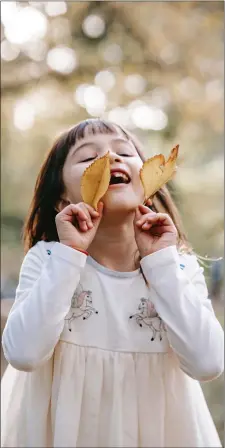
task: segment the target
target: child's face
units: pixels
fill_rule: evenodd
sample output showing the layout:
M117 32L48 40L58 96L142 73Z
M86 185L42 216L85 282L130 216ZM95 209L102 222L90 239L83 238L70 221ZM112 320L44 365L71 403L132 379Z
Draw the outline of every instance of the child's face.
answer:
M122 210L130 211L135 209L144 199L144 191L140 180L139 171L143 163L131 141L126 140L122 133L112 134L92 134L88 133L88 128L86 128L84 138L77 141L75 145L71 148L66 160L63 170L63 178L65 187L66 199L73 203L78 203L82 201L81 192L81 179L85 170L96 158L104 155L109 151L111 169L124 169L131 181L127 184L123 183L116 185L110 186L103 199L105 211Z

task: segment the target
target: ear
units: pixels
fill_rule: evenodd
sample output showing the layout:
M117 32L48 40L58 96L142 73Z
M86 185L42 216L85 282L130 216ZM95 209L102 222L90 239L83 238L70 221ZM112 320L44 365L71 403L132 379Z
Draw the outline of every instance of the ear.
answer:
M61 198L56 204L55 207L54 207L58 214L60 212L67 206L71 203L69 200Z

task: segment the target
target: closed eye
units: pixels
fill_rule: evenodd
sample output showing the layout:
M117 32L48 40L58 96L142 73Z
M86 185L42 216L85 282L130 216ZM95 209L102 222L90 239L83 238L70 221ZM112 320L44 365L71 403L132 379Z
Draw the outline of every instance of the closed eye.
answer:
M95 159L97 157L90 157L90 158L83 160L79 163L82 163L87 162Z
M119 154L120 156L127 157L132 157L132 155L130 154Z
M91 157L81 161L78 163L83 163L88 162L95 159L97 157L95 156L96 157ZM134 155L128 154L119 154L120 156L125 157L131 157Z

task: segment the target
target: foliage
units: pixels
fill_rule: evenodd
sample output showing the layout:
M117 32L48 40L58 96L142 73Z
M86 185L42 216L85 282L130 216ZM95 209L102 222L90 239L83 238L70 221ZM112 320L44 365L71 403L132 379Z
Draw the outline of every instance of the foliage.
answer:
M61 131L90 116L102 116L118 122L134 132L141 139L147 158L161 152L167 157L172 147L180 143L177 175L170 187L174 198L181 211L190 240L196 251L202 255L219 256L223 253L223 86L223 1L153 2L90 1L86 2L15 2L1 1L2 111L2 281L3 295L7 296L14 291L23 254L20 242L20 231L31 199L36 177L45 154L55 138ZM221 395L221 381L207 385L211 407L221 435L222 428Z

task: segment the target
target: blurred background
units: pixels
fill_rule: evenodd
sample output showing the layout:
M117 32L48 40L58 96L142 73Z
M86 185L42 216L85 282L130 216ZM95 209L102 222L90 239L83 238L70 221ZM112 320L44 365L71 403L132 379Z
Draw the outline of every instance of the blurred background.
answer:
M224 140L223 125L224 121L223 102L224 94L223 61L223 1L159 2L116 2L112 1L68 2L27 2L1 1L1 86L2 90L1 127L1 223L2 249L1 266L2 278L1 287L2 329L14 297L23 255L21 240L21 229L32 197L35 181L43 159L56 136L79 121L88 117L105 117L124 126L137 135L143 144L145 155L149 157L160 152L167 156L174 145L180 143L179 169L170 189L183 217L190 242L199 255L219 260L208 262L204 260L206 278L216 314L223 325L223 275L222 262L219 258L223 256L223 154ZM205 395L221 438L223 438L223 377L203 385ZM3 359L2 374L6 365Z

